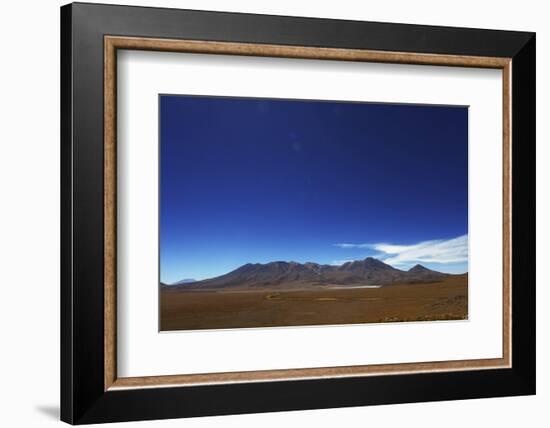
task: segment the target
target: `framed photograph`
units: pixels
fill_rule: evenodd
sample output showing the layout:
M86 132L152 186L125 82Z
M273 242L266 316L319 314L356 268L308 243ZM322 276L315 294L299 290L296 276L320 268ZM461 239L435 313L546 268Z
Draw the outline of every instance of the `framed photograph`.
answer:
M61 418L75 424L535 394L535 37L534 33L88 4L76 4L61 7L61 190L62 194L61 373Z

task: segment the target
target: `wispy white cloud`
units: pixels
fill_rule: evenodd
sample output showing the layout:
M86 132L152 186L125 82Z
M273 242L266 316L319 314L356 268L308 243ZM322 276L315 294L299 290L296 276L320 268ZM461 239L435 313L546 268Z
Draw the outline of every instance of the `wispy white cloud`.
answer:
M353 248L372 248L373 244L362 244L344 243L338 243L336 244L333 245L340 248L348 249Z
M356 244L348 243L336 244L337 247L350 249L357 248L367 248L378 251L381 259L388 264L397 265L407 265L413 263L436 263L441 264L460 263L467 262L468 258L468 236L464 235L452 239L442 240L431 240L409 245L398 245L387 243L365 244Z

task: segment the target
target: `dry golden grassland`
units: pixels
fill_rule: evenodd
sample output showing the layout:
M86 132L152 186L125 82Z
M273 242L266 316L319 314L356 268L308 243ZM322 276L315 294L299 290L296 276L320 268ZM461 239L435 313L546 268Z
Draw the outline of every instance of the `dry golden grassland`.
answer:
M468 279L467 275L449 277L439 282L415 284L398 284L377 288L309 287L309 289L272 289L252 290L248 289L215 291L211 290L177 290L163 289L160 298L160 327L161 331L179 330L239 328L262 327L319 325L417 321L454 320L468 319Z

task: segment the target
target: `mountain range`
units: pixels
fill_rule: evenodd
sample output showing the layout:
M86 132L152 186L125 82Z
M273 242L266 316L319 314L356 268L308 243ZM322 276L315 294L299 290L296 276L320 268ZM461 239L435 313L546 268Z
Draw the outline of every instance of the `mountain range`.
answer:
M190 283L197 282L195 279L187 278L186 278L171 284L174 285L179 285L186 284Z
M246 264L226 274L213 278L197 281L182 280L170 285L160 284L174 290L181 289L207 290L224 289L287 288L307 288L313 286L346 286L389 285L397 283L419 283L439 281L451 275L431 270L419 264L408 270L401 270L393 267L373 257L369 257L363 260L351 261L338 266L314 263L310 262L304 263L277 261L264 264L259 263L251 264Z

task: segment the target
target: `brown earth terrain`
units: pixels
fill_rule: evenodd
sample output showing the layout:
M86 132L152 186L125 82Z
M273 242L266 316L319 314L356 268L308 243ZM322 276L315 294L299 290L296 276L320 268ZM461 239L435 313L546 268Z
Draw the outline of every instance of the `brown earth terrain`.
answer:
M313 284L308 285L303 282L281 286L241 289L208 289L177 287L160 287L160 331L208 329L322 325L418 321L463 320L468 318L468 275L447 275L438 280L428 282L396 283L375 288L371 285Z

